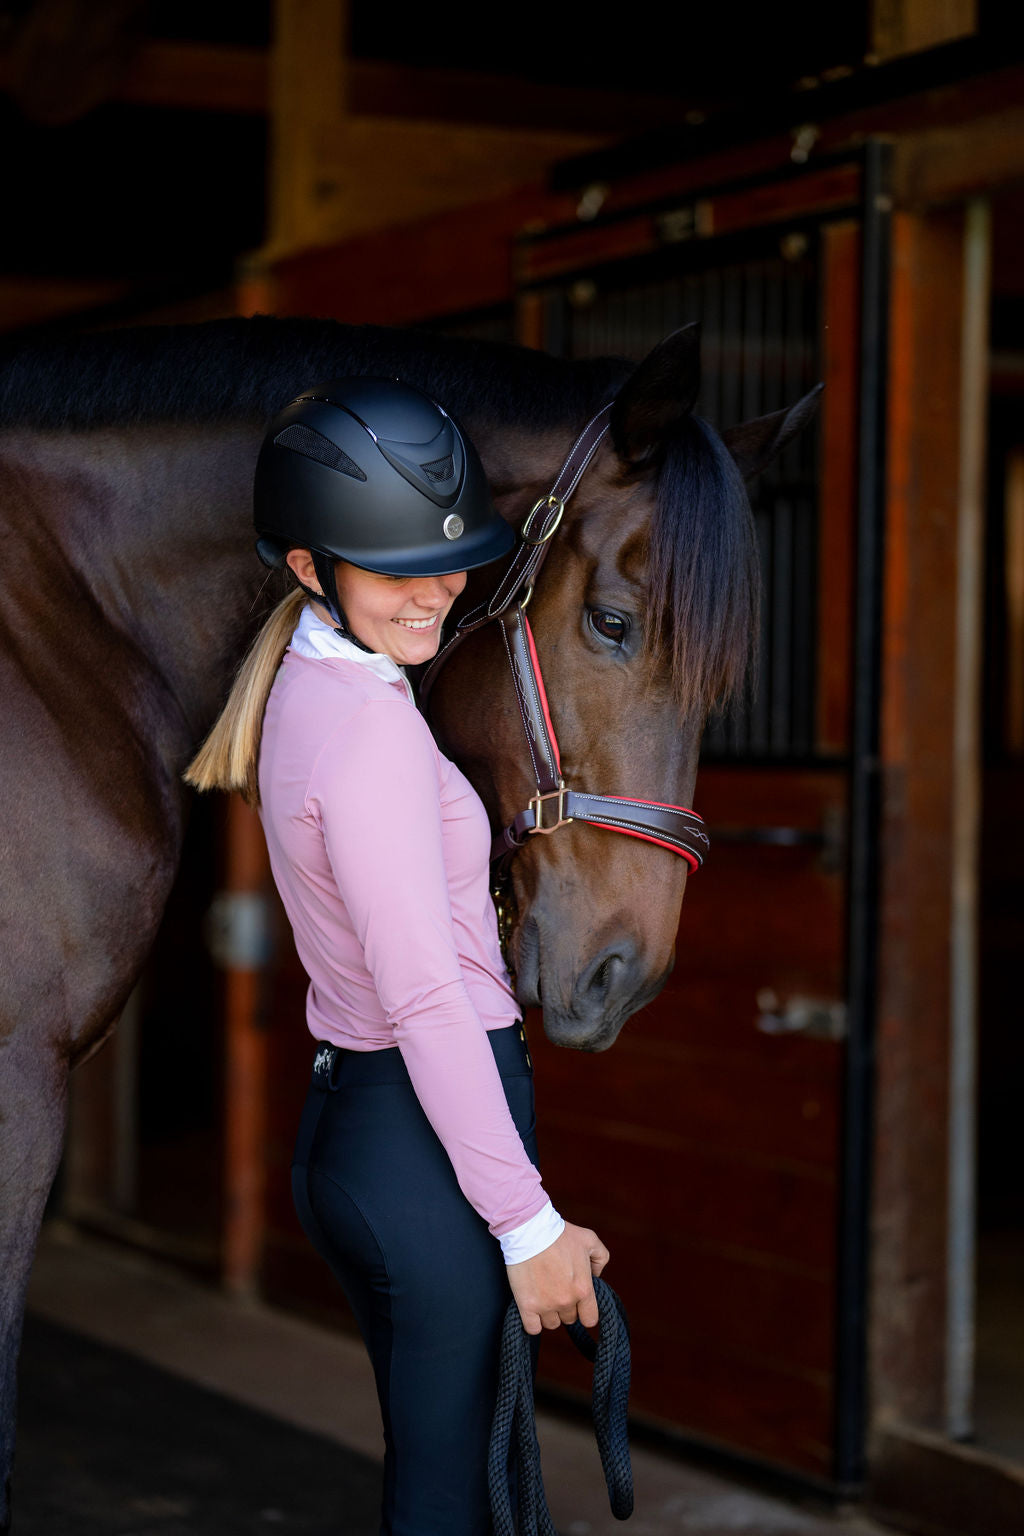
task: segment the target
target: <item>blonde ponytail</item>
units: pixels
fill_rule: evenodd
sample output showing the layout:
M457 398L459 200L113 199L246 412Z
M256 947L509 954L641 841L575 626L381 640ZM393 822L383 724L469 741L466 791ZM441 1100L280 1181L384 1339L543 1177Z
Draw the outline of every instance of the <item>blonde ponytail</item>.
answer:
M248 804L255 808L259 805L258 764L264 715L272 684L307 600L304 593L297 589L284 598L272 611L240 665L223 710L182 777L200 792L215 789L240 792Z

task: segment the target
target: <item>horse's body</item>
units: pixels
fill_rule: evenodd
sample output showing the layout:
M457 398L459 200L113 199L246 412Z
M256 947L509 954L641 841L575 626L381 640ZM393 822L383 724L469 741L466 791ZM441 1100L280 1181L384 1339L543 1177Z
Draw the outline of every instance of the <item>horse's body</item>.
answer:
M517 521L550 486L570 442L590 413L620 389L611 437L573 499L531 607L568 777L588 789L689 804L707 701L740 670L753 619L753 552L743 486L719 442L688 418L696 388L693 339L668 343L632 376L627 363L566 364L525 351L323 323L255 321L155 333L119 333L0 362L0 689L7 721L0 746L2 965L0 976L0 1415L9 1470L16 1356L27 1277L46 1196L60 1157L68 1068L95 1050L111 1030L145 961L176 869L186 809L180 773L215 716L248 633L263 576L252 552L249 487L265 420L305 384L350 373L398 374L432 393L461 418L477 444L503 514ZM625 1018L656 992L670 969L686 864L658 847L575 825L534 840L516 858L519 987L523 1003L543 1002L546 1029L557 1042L595 1050L610 1044ZM493 635L470 640L442 672L432 701L441 738L472 776L494 816L509 819L531 793L521 729ZM748 469L801 423L781 418L746 436L737 452ZM623 644L611 643L590 621L607 609L631 621Z

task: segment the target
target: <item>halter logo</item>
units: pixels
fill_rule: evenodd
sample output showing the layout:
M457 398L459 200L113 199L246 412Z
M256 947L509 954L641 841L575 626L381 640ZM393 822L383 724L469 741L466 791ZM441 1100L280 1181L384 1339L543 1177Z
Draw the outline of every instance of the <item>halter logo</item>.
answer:
M519 655L515 655L512 659L512 665L518 681L518 687L522 698L529 698L533 680ZM536 726L534 713L531 711L523 715L524 724L530 736L537 744L542 745Z
M455 540L463 534L465 525L463 519L457 514L452 513L446 517L442 526L442 530L445 537L450 540Z

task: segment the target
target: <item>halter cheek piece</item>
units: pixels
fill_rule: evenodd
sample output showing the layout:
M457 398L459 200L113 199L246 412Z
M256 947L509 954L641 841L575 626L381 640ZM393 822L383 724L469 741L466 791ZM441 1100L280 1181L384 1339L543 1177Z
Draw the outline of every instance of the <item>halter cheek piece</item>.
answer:
M536 789L526 808L493 840L491 858L496 874L502 874L516 851L529 835L547 835L576 820L649 841L683 857L694 872L700 867L710 844L701 817L691 809L625 796L591 794L566 787L561 771L559 752L534 639L525 611L538 575L569 499L608 429L610 404L589 422L572 447L548 496L539 499L526 517L512 562L490 600L467 613L421 677L420 693L425 704L438 672L450 654L471 634L494 620L500 624L531 760Z

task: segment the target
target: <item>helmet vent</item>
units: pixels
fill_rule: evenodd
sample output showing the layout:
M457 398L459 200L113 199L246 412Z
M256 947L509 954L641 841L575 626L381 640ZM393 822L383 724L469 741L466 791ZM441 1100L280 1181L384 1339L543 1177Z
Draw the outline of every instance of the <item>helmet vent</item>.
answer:
M430 480L439 483L451 479L454 473L454 461L452 453L444 457L425 463L421 467Z
M334 470L361 481L367 481L367 475L352 458L325 436L301 424L291 424L274 438L275 444L302 454L317 461Z

